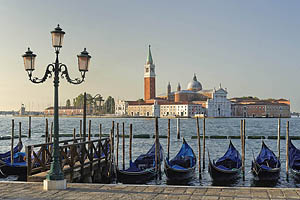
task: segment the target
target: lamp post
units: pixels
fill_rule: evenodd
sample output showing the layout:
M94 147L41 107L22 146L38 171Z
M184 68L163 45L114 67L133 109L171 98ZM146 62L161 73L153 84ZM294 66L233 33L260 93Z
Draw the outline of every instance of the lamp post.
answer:
M25 69L27 71L30 81L36 84L45 82L47 78L51 78L53 72L54 76L54 130L54 137L53 145L54 145L52 154L53 160L51 164L50 170L46 177L48 181L49 180L64 180L64 175L61 169L60 161L59 138L59 117L58 98L59 76L61 73L61 78L66 78L67 81L72 84L81 84L85 78L85 74L88 70L91 57L85 47L79 56L77 54L78 60L78 64L79 70L81 74L81 78L71 79L69 75L67 66L64 64L59 62L59 58L60 48L62 47L64 35L65 33L58 25L53 32L51 30L52 40L52 45L55 49L56 59L54 63L50 63L46 68L46 72L42 78L33 77L33 72L35 69L35 61L36 55L28 47L28 49L23 56Z

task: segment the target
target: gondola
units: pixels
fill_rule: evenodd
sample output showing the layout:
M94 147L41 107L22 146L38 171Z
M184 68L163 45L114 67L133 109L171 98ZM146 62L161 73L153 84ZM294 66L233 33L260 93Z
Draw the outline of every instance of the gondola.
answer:
M164 161L164 171L169 181L173 182L184 181L191 179L194 175L196 164L196 156L193 150L183 138L183 143L180 150L174 158L170 160L169 160L168 156Z
M3 175L7 176L12 175L16 175L19 177L18 180L25 181L26 181L27 171L27 167L25 158L26 154L23 152L18 152L14 154L13 164L12 162L11 164L11 158L9 157L0 160L0 169Z
M23 147L23 146L22 142L19 142L14 148L13 150L14 154L15 154L21 151ZM0 153L0 158L1 160L5 159L9 157L9 159L11 155L11 151L9 151L5 153Z
M133 163L130 159L130 165L129 169L121 170L117 168L117 178L118 182L125 183L145 183L153 179L158 175L155 169L155 144L153 144L153 145L147 153L140 155ZM162 145L158 145L160 146L159 150L160 156L160 161L164 160L163 159L163 150L161 146Z
M299 181L300 179L300 150L295 147L291 141L290 139L289 142L289 146L288 144L289 150L289 167L292 174L295 179Z
M254 158L253 158L251 170L255 181L264 181L273 182L278 180L279 178L281 166L280 160L277 157L266 145L263 141L262 144L261 150L259 154L256 159Z
M236 149L230 139L230 143L228 148L225 154L215 162L215 160L211 161L210 156L208 151L209 164L208 169L208 170L211 177L214 182L233 181L237 179L240 176L241 172L242 163L240 154Z

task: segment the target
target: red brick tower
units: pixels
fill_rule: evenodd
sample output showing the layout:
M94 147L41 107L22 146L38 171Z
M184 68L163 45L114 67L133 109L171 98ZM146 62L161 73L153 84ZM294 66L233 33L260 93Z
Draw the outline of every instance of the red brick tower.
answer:
M156 97L155 90L156 90L155 85L155 66L153 63L153 61L151 53L150 44L149 46L149 50L147 59L144 71L144 99L145 101L150 99L154 99Z

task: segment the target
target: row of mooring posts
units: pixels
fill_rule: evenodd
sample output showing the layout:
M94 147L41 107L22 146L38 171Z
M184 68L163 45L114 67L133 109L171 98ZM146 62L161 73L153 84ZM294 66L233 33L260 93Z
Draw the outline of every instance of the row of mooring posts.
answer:
M205 153L206 145L205 147L206 131L206 123L205 118L203 118L202 151L201 150L201 141L199 118L196 118L197 137L198 151L198 161L199 179L203 178L202 177L200 172L205 170ZM117 123L116 128L117 145L116 152L116 162L114 160L114 137L115 124L113 120L110 137L111 143L110 154L111 152L110 169L109 169L112 174L112 167L113 163L117 163L116 164L118 168L119 158L119 139L120 135L119 128L119 123ZM242 118L240 126L241 149L242 157L242 170L243 180L245 180L245 165L246 127L246 120ZM159 148L159 139L158 118L155 118L155 142L156 146L155 153L155 161L156 165L155 167L161 179L161 166ZM288 179L289 161L289 153L288 149L289 141L289 121L287 121L286 130L286 175ZM53 127L53 122L51 122L50 131L49 135L48 119L46 119L45 126L45 143L48 143L52 141ZM122 126L122 167L125 171L125 125L123 121ZM278 119L277 145L278 155L278 159L280 159L280 150L281 128L281 121L282 120ZM132 124L130 124L129 129L129 160L132 161L132 140L133 136L132 129ZM170 119L168 119L167 151L168 159L170 155L170 131L171 133L170 124ZM80 124L79 133L80 138L86 138L86 132L84 123L82 124L82 120L80 120ZM13 152L14 144L14 130L15 124L13 119L12 121L11 146L11 152ZM180 139L180 120L181 119L177 118L177 138ZM91 141L91 119L88 122L88 140ZM19 121L19 142L21 142L22 135L21 132L21 128L22 124ZM29 116L29 124L28 137L31 136L31 116ZM102 124L99 124L99 137L101 140L102 132ZM76 139L76 130L74 127L73 134L74 142ZM11 163L13 163L13 153L11 153ZM201 166L201 159L202 161L202 169Z

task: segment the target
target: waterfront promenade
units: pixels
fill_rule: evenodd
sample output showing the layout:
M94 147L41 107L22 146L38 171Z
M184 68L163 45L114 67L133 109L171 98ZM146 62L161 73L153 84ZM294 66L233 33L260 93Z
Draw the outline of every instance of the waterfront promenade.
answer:
M68 188L64 190L43 191L42 188L43 187L42 183L20 182L0 182L0 199L22 199L26 200L43 199L108 199L113 200L117 199L154 200L165 200L169 199L188 200L198 199L207 200L240 200L255 199L259 200L280 199L286 199L293 200L300 199L300 191L296 188L272 188L228 187L200 187L192 186L194 187L176 186L151 186L144 185L140 186L132 185L118 185L90 184L80 184L76 183L72 184L68 184Z

